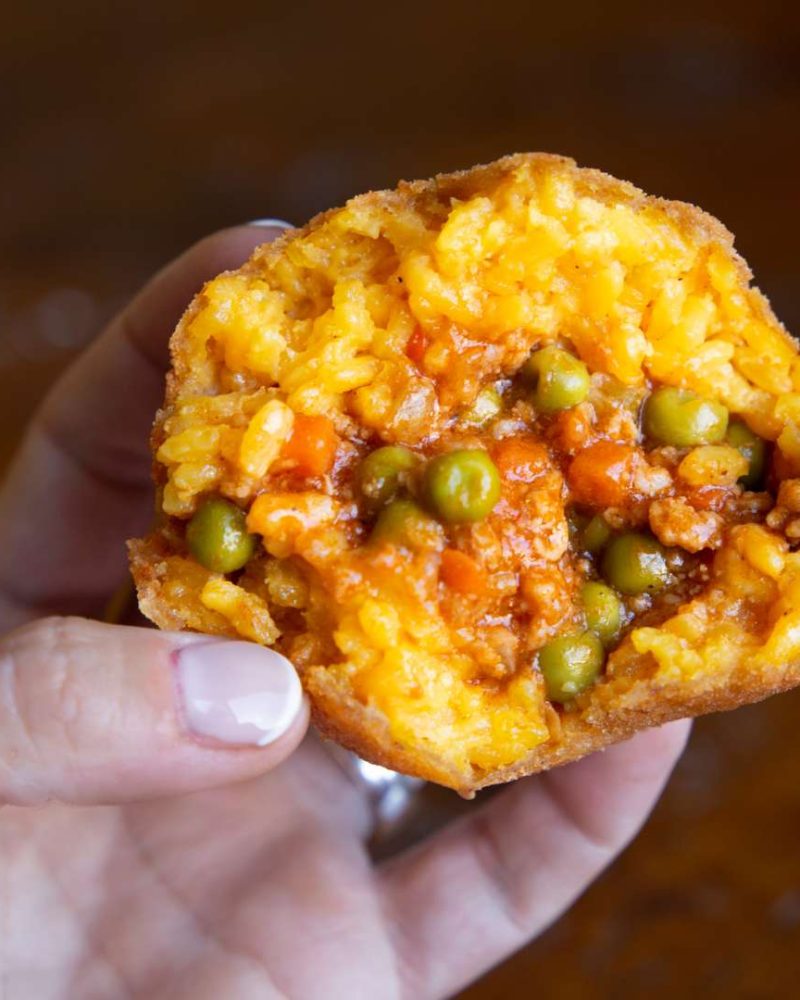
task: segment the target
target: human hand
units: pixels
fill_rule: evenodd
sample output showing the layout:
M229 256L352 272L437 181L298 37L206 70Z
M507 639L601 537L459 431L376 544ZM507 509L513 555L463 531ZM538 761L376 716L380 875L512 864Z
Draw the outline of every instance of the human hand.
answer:
M149 425L162 396L169 332L201 281L239 263L275 230L241 226L201 242L155 278L56 385L29 430L0 496L0 733L0 989L3 1000L90 997L440 997L452 993L540 932L562 912L634 835L654 803L685 741L689 725L677 722L557 771L519 781L405 854L374 866L365 847L372 821L368 801L315 738L304 738L308 715L293 672L266 650L234 643L53 615L97 615L125 572L124 538L143 533L151 512ZM237 724L229 707L247 697L251 715Z

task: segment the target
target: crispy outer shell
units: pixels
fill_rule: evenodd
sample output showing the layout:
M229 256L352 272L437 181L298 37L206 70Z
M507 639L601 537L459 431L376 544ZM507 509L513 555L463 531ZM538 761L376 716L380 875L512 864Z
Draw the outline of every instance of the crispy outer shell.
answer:
M386 767L454 788L462 797L471 798L481 788L510 781L575 761L589 754L630 738L638 732L676 720L734 709L791 689L800 683L800 664L794 663L770 678L769 683L756 683L752 676L743 671L726 681L722 687L707 682L703 684L636 682L627 693L612 704L580 715L567 713L562 717L561 738L544 743L514 765L464 781L464 775L442 768L398 745L390 739L385 721L320 675L303 679L312 703L312 717L321 733L362 757Z
M800 684L800 663L778 666L767 675L740 669L722 682L711 675L692 680L656 681L650 657L630 652L627 664L630 686L615 686L613 699L580 698L579 711L564 711L554 737L512 766L486 773L454 771L447 762L398 744L391 738L386 720L380 713L356 700L340 680L320 666L305 671L301 678L312 705L313 720L322 734L372 762L448 786L469 798L479 789L565 764L630 737L638 732L680 718L727 710L760 700ZM358 199L362 203L418 207L467 198L493 186L524 162L535 168L558 164L571 170L577 189L605 201L623 202L636 208L655 207L666 213L688 239L716 242L734 259L744 282L752 277L746 263L734 252L732 235L719 221L692 205L649 197L632 185L595 170L578 169L572 160L547 154L514 154L490 164L421 181L401 182L396 190L367 193ZM180 629L185 624L161 592L158 563L168 551L159 532L129 544L132 570L142 611L161 628ZM249 273L280 257L293 240L319 227L333 212L319 214L301 229L287 231L271 244L258 248L241 270ZM165 407L172 405L186 370L182 356L187 327L198 307L196 302L189 306L171 340L173 370L167 378ZM755 288L747 293L756 312L774 327L783 330L764 296ZM154 451L161 444L166 410L158 413L152 435ZM164 471L156 462L153 475L159 483Z

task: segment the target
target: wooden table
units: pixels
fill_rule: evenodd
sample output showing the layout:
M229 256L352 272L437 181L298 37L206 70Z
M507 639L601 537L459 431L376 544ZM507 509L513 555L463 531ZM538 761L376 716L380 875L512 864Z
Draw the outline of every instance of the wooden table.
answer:
M726 221L789 329L800 329L798 230L800 226L800 13L789 4L668 4L646 12L643 4L422 3L341 5L309 2L281 5L245 0L234 5L176 2L166 5L76 0L71 5L14 5L4 12L0 43L0 408L0 461L6 460L30 411L56 372L153 268L201 234L226 224L275 214L297 221L360 190L529 148L562 152L635 181L647 190L700 203ZM691 747L651 823L629 852L550 932L464 994L473 1000L504 997L777 997L797 995L800 969L800 694L698 723Z

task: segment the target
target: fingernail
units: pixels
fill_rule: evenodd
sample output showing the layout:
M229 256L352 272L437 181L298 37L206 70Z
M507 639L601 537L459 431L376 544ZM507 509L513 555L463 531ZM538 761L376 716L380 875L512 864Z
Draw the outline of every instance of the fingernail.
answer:
M192 735L213 740L228 746L265 746L273 742L289 729L301 709L302 690L296 670L286 658L274 651L252 643L233 641L206 641L187 644L175 653L184 722Z
M295 228L292 224L284 220L273 218L265 218L263 219L258 219L247 222L246 225L256 227L271 228L288 229Z

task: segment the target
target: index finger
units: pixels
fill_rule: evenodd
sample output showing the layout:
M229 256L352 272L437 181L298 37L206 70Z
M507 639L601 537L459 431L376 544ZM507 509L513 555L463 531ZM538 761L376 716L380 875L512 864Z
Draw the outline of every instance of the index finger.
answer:
M170 334L190 300L206 280L227 269L240 265L257 245L272 240L282 231L278 225L235 227L206 238L158 273L80 358L63 375L36 414L0 493L0 524L4 533L0 547L0 611L5 625L17 624L38 613L98 614L125 572L124 539L145 530L151 515L149 429L162 400Z

